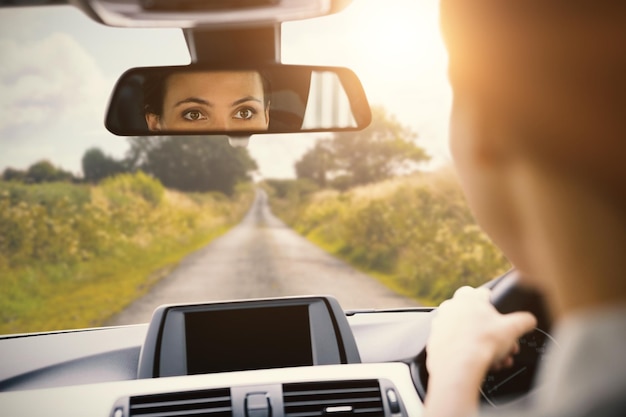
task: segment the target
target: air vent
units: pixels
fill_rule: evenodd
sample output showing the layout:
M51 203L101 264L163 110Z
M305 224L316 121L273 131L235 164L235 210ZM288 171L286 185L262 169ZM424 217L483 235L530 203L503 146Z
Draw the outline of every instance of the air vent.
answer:
M161 417L186 416L232 417L232 410L230 389L218 389L214 390L210 390L170 393L130 397L130 416Z
M287 384L283 385L283 390L285 413L285 417L314 417L323 416L330 417L334 415L340 416L355 415L366 417L375 417L384 416L384 412L379 383L375 380L356 380L354 381L337 381Z

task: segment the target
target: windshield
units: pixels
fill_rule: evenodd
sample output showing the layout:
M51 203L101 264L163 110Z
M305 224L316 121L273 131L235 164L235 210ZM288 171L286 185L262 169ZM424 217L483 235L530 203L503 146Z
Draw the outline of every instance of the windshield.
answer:
M345 309L425 306L438 304L461 285L478 285L509 269L509 263L476 226L459 187L447 146L448 121L451 95L446 76L446 54L438 30L437 1L396 0L392 1L359 0L337 15L282 24L282 63L345 66L354 70L363 84L374 113L371 126L360 132L252 136L247 148L231 146L224 137L116 137L106 131L103 121L109 95L118 77L132 66L185 65L191 61L180 29L127 29L99 26L73 7L0 8L0 172L0 334L147 322L158 304L310 294L333 294ZM252 115L250 109L238 109L238 115ZM333 107L318 104L320 114ZM195 117L193 108L184 117Z

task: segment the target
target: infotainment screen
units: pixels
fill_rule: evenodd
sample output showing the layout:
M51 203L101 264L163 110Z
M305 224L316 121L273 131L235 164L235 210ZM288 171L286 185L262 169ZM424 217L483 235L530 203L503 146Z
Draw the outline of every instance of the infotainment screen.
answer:
M350 363L359 363L360 359L354 338L344 313L336 300L328 296L309 296L197 304L165 305L155 309L140 355L138 373L138 378L146 378L302 366Z
M241 370L313 365L308 305L291 306L267 307L260 309L229 309L186 313L184 318L186 339L187 374L199 374Z

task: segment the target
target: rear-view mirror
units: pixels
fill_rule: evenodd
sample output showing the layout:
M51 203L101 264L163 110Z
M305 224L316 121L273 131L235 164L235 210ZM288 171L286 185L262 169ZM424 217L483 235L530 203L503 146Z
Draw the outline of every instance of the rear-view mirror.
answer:
M209 68L196 64L187 66L136 68L129 70L121 76L112 94L105 122L107 129L113 133L122 136L188 134L226 134L235 132L239 135L258 133L290 133L303 132L359 130L370 124L371 114L365 93L357 76L348 68L300 66L276 64L243 68Z

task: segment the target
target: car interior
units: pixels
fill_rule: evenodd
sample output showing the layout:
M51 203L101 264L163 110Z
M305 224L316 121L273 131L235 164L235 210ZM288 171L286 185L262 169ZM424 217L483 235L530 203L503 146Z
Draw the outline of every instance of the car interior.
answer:
M425 345L436 307L358 310L344 310L331 293L308 296L237 300L219 302L163 305L155 311L150 322L144 324L7 335L0 336L0 409L3 415L20 416L44 415L173 416L201 415L227 417L406 416L421 416L428 382ZM201 129L197 134L246 138L253 134L351 131L363 129L372 119L366 93L356 74L348 68L281 64L281 23L343 12L349 0L72 0L0 1L0 7L34 7L68 3L80 9L89 18L105 25L140 28L173 27L182 29L192 62L189 66L133 68L122 75L111 94L104 124L115 135L186 135L189 131L167 130L152 133L146 124L144 110L144 85L152 74L166 71L170 74L259 71L271 84L270 125L267 133L258 129ZM513 270L484 284L493 289L492 302L501 313L529 310L538 318L537 330L520 340L520 356L513 368L488 374L481 391L483 404L498 408L527 398L538 389L533 378L549 341L551 324L541 296L518 286L518 272ZM308 111L318 106L330 106L347 117L327 122Z

